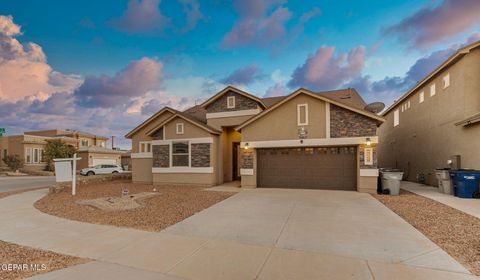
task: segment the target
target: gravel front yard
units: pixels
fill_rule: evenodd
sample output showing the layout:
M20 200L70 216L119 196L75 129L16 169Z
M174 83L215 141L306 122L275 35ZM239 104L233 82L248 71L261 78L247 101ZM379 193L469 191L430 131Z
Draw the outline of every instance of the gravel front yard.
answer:
M113 182L105 182L78 187L76 196L72 197L70 188L66 188L58 193L48 195L36 202L34 206L41 211L53 215L79 221L91 223L133 228L150 231L159 231L182 220L231 196L236 193L205 191L203 187L177 186L154 186L147 184L132 183L128 181L115 181ZM130 194L145 192L152 192L154 188L161 194L150 198L144 201L145 207L135 209L109 212L100 210L91 206L77 204L76 201L90 199L114 196L120 196L124 188L128 189Z
M2 266L0 270L0 279L20 279L44 273L74 265L85 263L90 260L60 254L49 251L45 251L0 241L0 265ZM7 267L8 264L27 265L27 267L22 267L22 269L13 269L13 267Z
M455 209L435 201L401 189L400 196L372 195L377 199L412 225L449 254L473 273L480 277L480 220L474 217Z

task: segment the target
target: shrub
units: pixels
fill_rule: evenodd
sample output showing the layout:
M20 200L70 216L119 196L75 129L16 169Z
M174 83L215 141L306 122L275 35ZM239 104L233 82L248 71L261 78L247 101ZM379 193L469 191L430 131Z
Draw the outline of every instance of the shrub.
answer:
M44 150L43 159L47 164L45 170L50 171L54 171L54 168L53 159L60 158L71 158L77 152L75 147L71 145L62 142L54 141L47 141L47 144Z
M3 157L3 162L13 171L15 172L24 166L24 163L22 159L17 155L7 155L4 159Z

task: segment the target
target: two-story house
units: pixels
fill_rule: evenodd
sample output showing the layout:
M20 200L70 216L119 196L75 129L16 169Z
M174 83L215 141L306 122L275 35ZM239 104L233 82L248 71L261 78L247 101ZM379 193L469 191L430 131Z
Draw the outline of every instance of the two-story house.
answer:
M459 155L462 168L480 169L480 40L460 49L425 77L387 109L382 114L387 121L379 129L380 142L379 147L379 163L381 167L394 167L402 169L405 173L405 179L411 181L421 181L425 180L427 184L436 185L434 169L449 167L447 163L453 156Z
M53 130L30 131L20 135L4 136L0 137L0 150L2 159L8 155L18 155L24 162L24 168L32 170L44 170L46 166L43 156L43 153L48 141L60 141L75 147L78 152L78 156L82 158L77 165L78 169L89 167L99 164L120 164L122 152L106 148L108 137L99 136L89 133L76 130L64 129L51 129ZM0 167L5 167L5 163L0 160Z
M285 97L260 98L233 87L229 86L201 104L182 112L168 107L163 108L126 135L132 142L132 173L134 182L147 182L157 184L190 184L211 186L239 179L243 188L265 187L331 189L336 190L356 190L375 193L378 173L375 147L378 143L377 127L384 121L382 117L364 110L366 104L354 89L349 89L317 93L304 89L297 90Z

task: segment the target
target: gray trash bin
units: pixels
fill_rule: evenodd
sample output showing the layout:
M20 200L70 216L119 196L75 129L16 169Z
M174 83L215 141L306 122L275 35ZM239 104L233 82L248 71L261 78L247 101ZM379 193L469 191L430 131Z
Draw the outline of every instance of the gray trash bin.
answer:
M451 195L453 194L453 188L450 176L449 175L449 169L436 169L435 172L436 177L438 181L439 192Z
M400 184L403 177L403 172L397 171L384 171L381 173L382 179L382 188L385 189L389 189L391 195L399 195L400 188Z

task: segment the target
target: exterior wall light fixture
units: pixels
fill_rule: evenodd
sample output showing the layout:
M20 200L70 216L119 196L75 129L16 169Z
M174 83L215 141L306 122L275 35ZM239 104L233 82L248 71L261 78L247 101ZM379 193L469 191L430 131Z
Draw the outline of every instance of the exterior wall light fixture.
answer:
M249 143L247 143L249 142L245 143L244 148L246 150L250 149L249 148Z
M367 146L371 146L371 139L370 138L366 138L366 144Z

